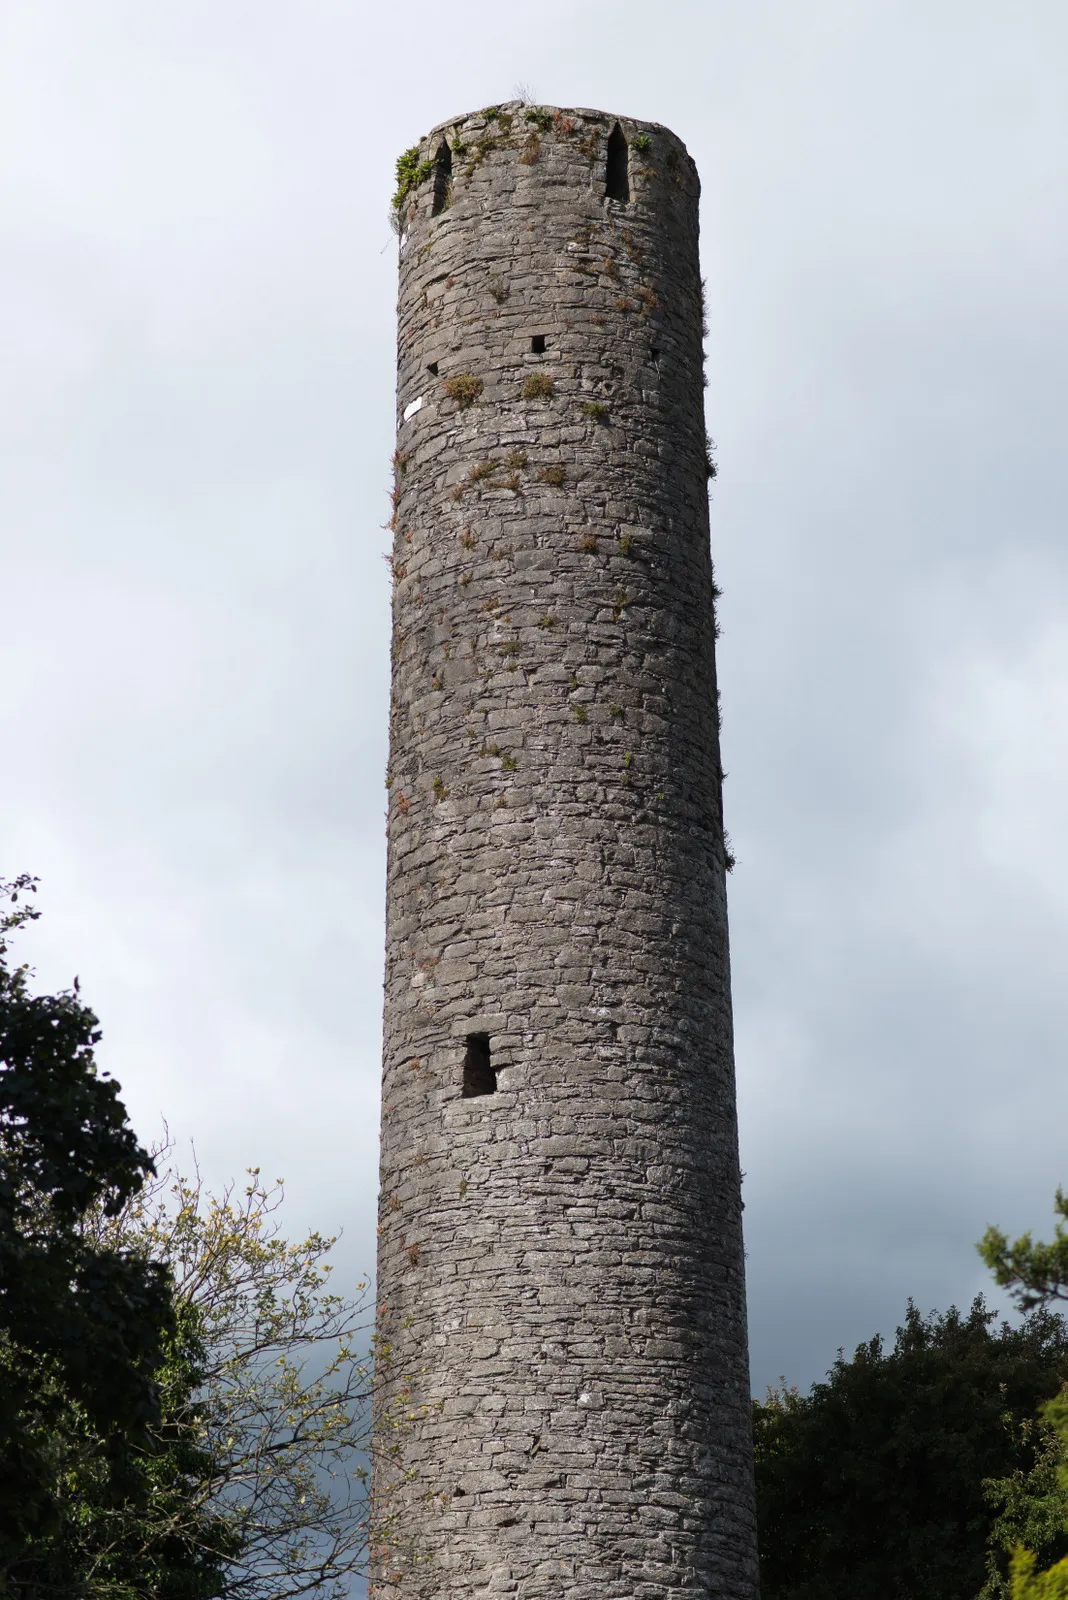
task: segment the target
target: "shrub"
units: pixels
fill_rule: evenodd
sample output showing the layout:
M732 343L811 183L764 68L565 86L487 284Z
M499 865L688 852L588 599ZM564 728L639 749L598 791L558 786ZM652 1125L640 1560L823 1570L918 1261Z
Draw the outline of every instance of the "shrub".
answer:
M481 378L465 372L444 380L442 386L445 395L456 402L460 410L465 410L476 402L483 393L484 384Z

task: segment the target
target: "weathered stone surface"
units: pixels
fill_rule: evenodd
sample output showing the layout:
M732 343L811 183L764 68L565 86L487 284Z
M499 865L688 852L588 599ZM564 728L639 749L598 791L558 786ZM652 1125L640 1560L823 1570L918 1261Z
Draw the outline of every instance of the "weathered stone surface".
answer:
M606 197L607 146L617 119L587 110L545 112L513 105L446 123L421 142L421 160L451 146L451 193L440 170L408 195L401 247L386 991L379 1270L379 1385L375 1450L376 1592L385 1599L486 1596L752 1600L757 1590L714 645L714 592L708 534L695 166L668 129L619 118L630 199ZM497 1090L464 1098L465 1058L477 1067L486 1037Z

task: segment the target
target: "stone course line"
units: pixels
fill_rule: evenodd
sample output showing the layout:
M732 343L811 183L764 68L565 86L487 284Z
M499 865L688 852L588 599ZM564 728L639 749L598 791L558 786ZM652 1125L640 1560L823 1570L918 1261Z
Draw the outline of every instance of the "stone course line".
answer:
M715 659L714 587L709 542L696 168L681 142L663 126L604 114L510 104L445 122L421 141L401 206L391 726L372 1593L380 1600L698 1600L755 1600L758 1593Z

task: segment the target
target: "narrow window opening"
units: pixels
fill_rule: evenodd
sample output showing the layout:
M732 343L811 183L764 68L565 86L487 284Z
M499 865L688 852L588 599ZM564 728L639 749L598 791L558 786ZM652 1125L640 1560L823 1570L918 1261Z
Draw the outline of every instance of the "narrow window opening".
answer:
M483 1032L467 1035L466 1044L467 1048L463 1068L462 1097L467 1098L491 1094L497 1092L497 1070L492 1066L489 1035Z
M655 367L659 368L659 364L661 352L656 348L651 349L651 362Z
M606 186L605 193L607 198L624 202L630 202L630 190L628 168L629 151L626 139L618 122L614 125L607 144Z
M431 375L438 376L438 364L436 361L428 363L427 370Z
M531 342L531 351L535 354L542 354L546 351L547 340L546 336L542 334L537 334L532 337Z
M451 202L452 178L452 153L447 140L443 139L434 157L434 184L432 210L432 215L437 215L447 209Z

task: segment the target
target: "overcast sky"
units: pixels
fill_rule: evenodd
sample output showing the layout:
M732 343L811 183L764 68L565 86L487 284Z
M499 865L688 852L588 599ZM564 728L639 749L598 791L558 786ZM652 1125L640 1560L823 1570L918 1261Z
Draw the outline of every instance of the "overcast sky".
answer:
M374 1261L388 676L387 497L392 436L396 249L387 221L394 158L438 120L529 89L541 103L588 105L665 122L684 138L703 176L703 254L711 309L709 426L719 448L712 542L721 586L728 822L740 863L730 883L754 1383L819 1378L838 1349L895 1326L911 1293L924 1309L968 1302L986 1281L972 1245L989 1221L1048 1231L1052 1191L1068 1178L1068 843L1068 562L1064 409L1068 362L1068 11L1061 0L709 0L371 5L365 0L0 0L0 751L0 874L38 873L44 918L25 945L45 986L80 977L139 1133L193 1139L214 1183L254 1165L288 1178L290 1225L346 1230L339 1260L348 1280Z

